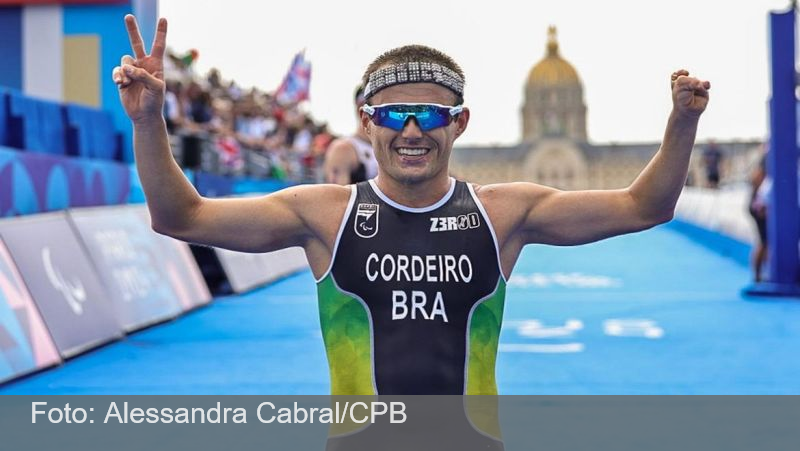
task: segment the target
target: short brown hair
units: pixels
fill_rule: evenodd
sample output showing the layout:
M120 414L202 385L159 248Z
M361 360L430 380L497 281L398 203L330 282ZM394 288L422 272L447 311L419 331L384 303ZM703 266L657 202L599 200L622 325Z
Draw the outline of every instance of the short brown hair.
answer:
M392 49L383 53L370 63L362 77L362 86L368 85L370 74L383 67L410 62L426 62L438 64L448 68L455 72L465 81L465 77L463 71L459 65L449 56L438 50L427 46L416 44L412 44ZM463 97L454 93L456 96L456 105L463 104Z

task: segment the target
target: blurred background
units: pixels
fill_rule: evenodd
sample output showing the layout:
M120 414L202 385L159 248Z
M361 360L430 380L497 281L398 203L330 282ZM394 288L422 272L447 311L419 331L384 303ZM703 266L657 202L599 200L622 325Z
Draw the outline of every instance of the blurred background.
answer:
M798 262L796 12L789 0L765 0L734 5L725 2L680 0L650 4L627 0L521 3L502 0L491 3L407 1L397 5L361 2L275 2L160 0L0 0L0 218L0 393L227 393L324 394L329 390L313 279L298 248L258 256L190 246L152 234L133 162L130 124L121 107L110 71L130 49L122 18L134 12L149 49L158 16L169 19L165 114L174 157L202 196L262 195L294 184L324 182L323 164L331 143L358 130L352 95L367 65L383 51L412 42L434 46L455 58L467 75L465 102L472 112L470 127L453 148L450 171L458 178L481 184L528 180L566 190L625 188L658 150L671 106L669 74L680 67L711 83L711 102L701 121L685 189L673 222L649 231L576 248L527 247L510 281L497 371L501 394L666 393L799 393L800 273Z

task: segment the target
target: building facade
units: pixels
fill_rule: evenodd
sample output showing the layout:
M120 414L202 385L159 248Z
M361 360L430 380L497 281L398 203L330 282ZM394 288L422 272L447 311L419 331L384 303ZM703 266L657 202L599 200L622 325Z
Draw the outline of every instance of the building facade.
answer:
M584 100L583 85L576 69L561 56L555 27L549 27L545 56L530 69L524 88L524 103L521 109L522 141L514 146L470 146L454 148L450 169L459 177L481 184L515 181L529 181L567 190L624 188L632 182L658 150L660 143L597 144L589 142L586 125L587 107ZM716 142L726 152L722 164L722 182L743 181L749 169L758 158L762 143L758 141ZM689 183L702 185L705 176L702 161L702 149L705 143L697 143L691 162Z

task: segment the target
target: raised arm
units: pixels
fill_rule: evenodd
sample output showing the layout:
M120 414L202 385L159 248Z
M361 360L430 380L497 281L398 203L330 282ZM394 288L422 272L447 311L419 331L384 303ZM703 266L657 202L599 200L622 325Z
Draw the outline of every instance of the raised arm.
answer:
M499 218L501 237L505 237L512 247L532 243L563 245L581 244L625 233L639 231L670 220L687 176L690 155L694 144L699 117L707 106L710 83L690 77L687 71L681 70L672 74L671 81L673 106L660 149L636 179L628 188L616 190L562 191L530 183L483 186L479 191L493 217Z
M166 128L162 113L165 87L163 69L163 60L166 43L167 23L165 19L159 20L151 53L147 55L135 18L129 14L125 20L134 56L124 56L119 67L114 69L112 76L119 89L121 101L134 126L134 145L136 164L151 215L153 230L183 240L241 251L260 252L296 245L307 246L310 239L317 242L316 254L324 261L326 252L320 249L334 239L320 229L323 215L335 216L343 214L349 190L330 186L299 186L263 197L219 200L202 198L184 176L171 154Z
M681 70L672 74L671 79L673 106L660 149L647 166L628 189L641 217L661 219L661 223L671 219L674 213L674 209L687 178L690 156L694 146L698 123L701 114L705 111L709 98L710 83L689 76L689 71Z

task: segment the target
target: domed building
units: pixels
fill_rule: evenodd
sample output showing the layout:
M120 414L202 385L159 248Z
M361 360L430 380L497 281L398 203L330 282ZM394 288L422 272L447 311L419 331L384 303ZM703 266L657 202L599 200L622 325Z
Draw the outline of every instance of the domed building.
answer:
M584 101L583 85L576 68L561 55L555 26L548 29L545 56L530 69L524 88L524 103L520 110L522 123L522 139L518 145L507 147L455 147L450 166L454 174L467 180L482 184L512 181L530 181L566 190L589 189L609 189L626 187L632 182L658 150L661 143L622 144L590 144L587 134L587 107ZM730 157L744 156L758 150L759 142L731 142L722 144ZM702 179L702 168L699 160L700 150L693 152L691 173L698 180ZM736 162L736 158L726 158L727 163Z
M523 141L532 142L545 137L564 137L577 141L586 141L586 108L583 98L583 86L574 67L560 55L555 26L548 29L547 55L530 70L525 87L525 103L521 110L522 116Z

